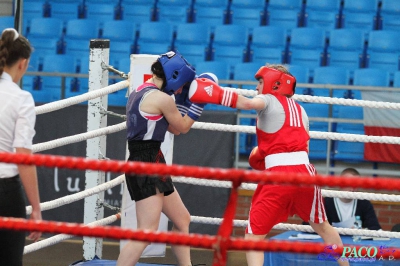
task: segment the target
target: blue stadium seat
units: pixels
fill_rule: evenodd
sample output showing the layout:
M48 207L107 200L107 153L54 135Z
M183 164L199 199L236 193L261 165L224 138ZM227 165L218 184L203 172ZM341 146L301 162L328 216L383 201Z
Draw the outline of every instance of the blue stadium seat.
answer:
M44 56L43 61L43 72L48 72L67 73L76 73L77 71L77 61L74 57L67 55L61 54L57 54L59 55L48 55Z
M119 20L111 20L109 21L105 21L103 25L102 34L102 38L110 39L111 42L115 40L124 41L130 41L135 42L136 32L135 24L131 22L127 21Z
M62 44L60 38L56 37L29 37L29 40L31 45L34 49L33 53L37 53L40 57L47 55L55 54L59 53L60 49L61 46L62 48Z
M129 73L130 71L131 60L130 57L123 57L125 58L120 58L116 61L116 65L118 69L119 70L125 73Z
M149 22L155 20L155 5L154 1L148 1L122 0L121 5L121 19L125 21L129 21L135 23L138 30L141 23Z
M40 77L36 76L33 76L25 75L22 80L22 89L28 91L32 94L35 104L43 103L47 103L52 101L54 100L52 94L48 93L48 92L41 89L40 86Z
M364 143L358 142L334 141L334 160L355 161L363 161L364 149ZM337 118L346 119L352 119L363 120L363 108L354 106L344 106L340 105L335 107L333 111L333 117ZM355 134L364 134L364 125L361 123L354 123L338 122L336 126L336 132L340 133Z
M0 29L1 33L5 28L14 28L14 16L0 16Z
M330 32L329 42L329 46L327 48L327 65L332 66L336 66L345 67L349 69L354 69L363 67L365 64L364 59L365 39L363 31L358 29L335 29Z
M295 76L296 80L296 83L310 83L310 72L309 68L305 67L301 65L285 65L285 66L292 75Z
M267 24L265 19L266 13L266 0L232 0L230 7L230 23L233 24L243 25L247 27L251 32L253 28Z
M312 68L318 67L323 65L325 60L325 47L326 39L325 30L318 28L296 28L291 30L291 39L289 47L288 61L291 64L308 66L312 72Z
M66 55L48 55L43 58L43 72L64 73L76 73L77 68L76 59L73 57ZM47 92L49 95L49 101L56 101L61 99L62 91L62 86L65 85L65 91L73 85L74 78L69 77L65 78L65 82L66 83L62 84L62 77L42 76L41 79L41 90Z
M250 61L254 62L258 62L263 64L268 63L284 63L286 60L286 56L287 36L286 31L284 28L272 26L260 26L253 29L252 40L250 44Z
M324 118L328 118L329 116L329 105L326 104L314 103L301 102L301 105L305 110L308 116L308 117L312 117L317 118L315 117Z
M155 5L155 4L157 0L120 0L121 4L139 5L149 4L154 5Z
M121 58L125 58L125 57L129 58L130 55L134 53L135 49L135 46L133 42L131 41L120 41L116 40L114 41L110 41L110 56L109 54L110 61L116 59Z
M389 72L386 71L381 69L365 68L363 69L356 69L354 72L354 80L353 84L355 85L364 86L379 86L388 87L390 84L390 77Z
M381 0L381 6L380 11L379 22L380 24L379 29L388 30L395 30L399 31L400 29L400 1L396 0Z
M99 24L96 20L84 19L72 19L67 22L66 31L64 39L65 44L64 53L69 55L78 57L89 58L89 49L90 39L95 39L100 37L99 34L100 29Z
M82 5L82 1L67 2L55 1L51 1L50 4L50 17L57 18L63 20L66 24L66 21L73 19L77 19L81 17L82 9L83 9Z
M89 79L87 78L83 78L79 77L74 80L75 82L72 86L66 87L65 93L65 97L67 98L75 96L80 95L89 91ZM78 73L83 74L89 74L89 59L84 59L78 58L81 60L77 60L76 64L77 64ZM87 101L86 101L80 104L87 105Z
M333 110L333 114L332 114L334 118L349 119L355 119L362 120L363 118L363 107L353 106L337 105ZM344 126L344 127L349 128L354 130L358 130L359 128L363 126L363 124L358 124L360 125L349 123Z
M319 67L314 69L314 73L313 82L315 84L323 84L344 85L349 85L350 77L349 72L346 68L338 67L324 66L326 67ZM314 93L313 95L317 96L330 97L331 95L329 89L317 88L313 88ZM342 98L345 91L337 89L332 89L332 97Z
M325 33L322 29L316 28L297 28L292 30L290 45L291 48L300 48L311 49L315 48L320 49L325 47L326 38L326 34Z
M116 20L113 20L104 22L102 34L102 38L110 39L110 61L122 57L127 57L134 52L136 33L136 25L128 21Z
M266 24L270 26L275 26L285 28L288 32L289 36L290 34L292 29L296 28L300 26L301 13L297 10L290 10L292 9L284 10L280 10L276 12L272 10L268 9L267 16L267 20Z
M140 54L161 54L171 50L172 46L173 36L173 30L172 26L168 23L164 22L148 22L140 24L140 31L136 49L135 48L135 53Z
M47 102L47 100L45 100L49 97L44 92L40 90L40 77L38 76L34 76L29 74L29 72L36 72L41 70L40 66L39 65L39 56L37 53L33 52L31 55L28 68L27 70L27 74L22 77L21 81L22 87L20 87L24 90L29 91L32 95L34 99L35 103L43 102Z
M328 142L327 140L319 139L310 139L309 144L309 156L310 160L325 160L327 157L328 146ZM309 121L309 127L310 131L327 132L329 131L328 123L324 122L313 121Z
M100 29L99 24L97 20L85 19L70 19L72 20L68 20L66 28L65 36L66 38L77 39L81 39L88 40L98 38L101 36L99 35Z
M193 7L193 22L200 23L208 24L211 28L212 32L214 30L215 26L229 23L228 22L228 16L229 0L195 0Z
M176 34L176 38L174 44L174 48L180 51L188 61L194 64L197 62L209 60L210 58L210 49L211 33L210 28L207 24L191 23L182 23L177 26Z
M386 70L392 73L396 71L400 70L400 48L399 44L400 36L400 31L384 30L377 31L370 31L367 52L367 66L371 68L377 68L381 69Z
M299 65L287 65L287 68L290 73L296 78L296 83L309 83L310 81L310 73L309 68Z
M369 31L377 29L377 24L378 6L379 0L365 0L361 1L344 1L344 6L343 6L341 26L343 28L357 28L363 30L367 37Z
M225 63L220 61L200 61L195 63L194 64L194 65L196 69L196 73L200 74L202 73L209 72L213 73L217 76L220 81L223 80L230 80L230 70L229 66ZM224 87L229 86L226 84L220 83L219 85Z
M42 18L33 18L31 21L31 28L29 33L27 36L28 38L35 37L45 37L62 38L63 30L64 26L62 20L58 18L44 17Z
M364 143L360 142L335 141L334 144L334 154L333 159L336 160L350 162L360 162L364 161ZM362 132L360 127L360 131L341 131L337 133L341 133L352 134L364 135L364 131L363 130Z
M307 27L313 27L322 28L328 31L327 34L331 30L339 27L341 7L341 0L308 0L306 3L305 8L304 25Z
M241 63L247 61L248 30L247 27L240 25L235 25L231 24L229 25L220 25L215 27L214 40L212 46L212 55L213 61L222 61L228 64L232 67L237 63Z
M269 0L268 3L268 10L289 10L287 9L297 10L299 11L303 9L303 0Z
M381 69L371 68L366 68L362 69L356 69L354 72L354 78L353 85L360 86L370 86L389 87L390 85L390 72ZM352 95L351 94L352 98L357 99L361 99L361 94L360 90L353 90L351 91Z
M177 24L190 22L191 18L192 8L191 10L192 0L158 0L156 6L156 13L155 13L157 21L168 22L177 25ZM173 12L170 11L173 10Z
M235 65L234 68L233 76L233 80L238 81L249 81L256 82L255 78L254 77L255 73L259 70L262 65L258 63L248 62L246 63L240 63ZM257 85L241 85L241 88L244 89L255 90ZM240 88L240 85L232 84L234 85L231 86Z
M99 21L99 22L102 27L102 23L106 21L117 19L119 10L119 6L115 3L109 2L85 2L85 8L84 6L85 14L85 18Z
M39 1L41 2L35 1L24 1L24 8L22 13L24 22L28 28L30 27L30 23L33 18L39 18L46 17L47 15L47 9L48 7L46 2L44 1Z
M211 28L213 31L216 25L220 25L227 24L228 19L227 10L223 7L207 7L199 6L195 8L194 7L193 14L194 22L199 23L208 24Z
M301 26L303 23L304 8L302 0L269 0L267 8L266 25L277 26L287 29L289 34L291 29Z

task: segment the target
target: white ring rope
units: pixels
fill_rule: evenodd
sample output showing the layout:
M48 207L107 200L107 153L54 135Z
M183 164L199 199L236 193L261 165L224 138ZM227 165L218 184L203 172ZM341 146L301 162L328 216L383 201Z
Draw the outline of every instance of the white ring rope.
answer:
M73 235L64 234L60 234L42 240L38 242L30 244L25 246L23 254L27 254L38 250L58 243L64 240L74 237ZM118 220L118 216L116 215L112 215L110 216L102 219L88 224L85 226L100 226L110 224Z
M101 192L114 187L124 182L125 175L121 175L107 182L89 189L70 195L59 198L55 200L40 203L41 209L43 211L52 209L71 203L85 198L92 195L97 194ZM27 215L30 215L32 211L32 207L27 205L26 210Z
M51 149L69 144L80 142L89 139L112 133L118 132L126 129L126 121L118 124L113 125L79 134L61 138L46 142L40 143L33 145L32 151L35 153L38 152Z
M361 199L379 201L400 202L400 195L388 194L380 194L364 192L339 191L322 189L322 197L332 197L352 199ZM182 183L203 186L217 187L224 188L232 188L232 182L230 181L208 180L208 179L180 177L178 176L173 176L172 178L174 182L178 183ZM258 184L245 183L241 183L240 189L251 190L255 190Z
M311 138L320 139L325 139L346 141L353 142L364 142L381 143L396 144L400 144L400 137L377 136L373 136L354 134L340 133L328 132L310 131L309 133ZM255 134L255 126L231 125L217 123L201 122L195 122L191 128L198 129L217 131L232 132L241 133L250 133Z
M46 113L58 110L70 106L80 103L103 96L107 95L116 91L121 90L129 86L129 80L124 80L106 87L85 93L65 99L49 103L39 106L35 107L36 113L37 115Z
M394 232L379 230L358 229L338 228L335 227L339 234L346 235L355 235L375 237L383 237L396 238L400 238L400 232ZM307 225L300 225L280 223L273 227L273 229L282 230L287 230L285 231L291 230L307 232L314 232L311 226ZM217 225L221 224L223 218L215 218L195 216L191 216L191 222L204 224ZM248 222L247 220L239 220L235 219L232 224L236 227L246 227Z
M335 104L353 106L376 108L394 109L400 110L400 103L382 102L363 100L352 99L336 98L317 96L295 94L292 98L299 101L306 102L318 103ZM257 92L253 90L244 89L240 89L228 87L224 87L225 89L234 90L243 96L252 97L256 96Z

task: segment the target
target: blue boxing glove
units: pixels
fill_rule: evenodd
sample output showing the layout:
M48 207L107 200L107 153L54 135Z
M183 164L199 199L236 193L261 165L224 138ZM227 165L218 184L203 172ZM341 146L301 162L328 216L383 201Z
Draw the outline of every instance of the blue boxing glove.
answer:
M190 84L184 86L181 93L175 95L175 102L178 109L182 116L185 116L187 113L191 105L192 104L188 98L188 92L190 85Z
M181 94L175 95L175 101L178 109L182 115L183 116L187 114L190 118L196 121L198 120L202 113L205 104L199 104L193 103L189 100L188 95L190 84L188 84L183 87ZM206 78L211 80L218 84L218 78L212 73L203 73L196 77L197 78Z
M184 86L181 93L176 95L175 94L175 99L176 105L182 116L185 116L186 114L192 119L196 121L198 120L202 113L204 106L204 104L194 104L189 100L188 95L190 84Z

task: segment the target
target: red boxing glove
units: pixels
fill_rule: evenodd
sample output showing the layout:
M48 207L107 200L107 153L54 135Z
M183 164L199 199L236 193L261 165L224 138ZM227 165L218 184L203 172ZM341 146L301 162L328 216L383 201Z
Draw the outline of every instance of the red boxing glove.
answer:
M259 151L258 146L255 146L249 156L249 160L248 161L250 165L253 169L262 171L265 170L265 158L262 156L261 155Z
M231 108L236 108L236 104L238 99L238 93L232 90L222 88L214 82L208 79L204 78L196 78L191 84L189 90L189 98L191 102L196 103L203 103L220 104L226 106L233 107Z

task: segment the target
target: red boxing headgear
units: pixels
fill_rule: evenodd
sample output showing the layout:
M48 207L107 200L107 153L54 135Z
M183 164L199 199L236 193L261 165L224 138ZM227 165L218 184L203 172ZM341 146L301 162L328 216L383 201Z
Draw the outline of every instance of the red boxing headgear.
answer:
M255 75L255 77L258 81L261 77L263 79L264 85L262 92L262 94L274 93L278 93L282 95L289 96L294 95L296 83L296 80L294 76L272 68L264 66L262 66Z

